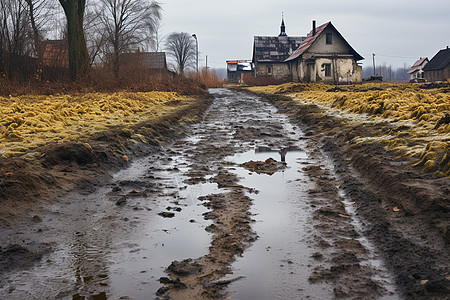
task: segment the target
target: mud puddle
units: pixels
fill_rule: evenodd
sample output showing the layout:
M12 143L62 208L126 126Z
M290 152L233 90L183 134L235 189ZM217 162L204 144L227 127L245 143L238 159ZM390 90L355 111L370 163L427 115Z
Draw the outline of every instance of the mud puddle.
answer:
M331 288L325 284L318 284L312 285L308 280L314 261L312 257L315 251L312 238L311 213L307 193L311 186L305 175L301 173L301 166L300 161L307 160L307 153L299 149L288 153L285 158L286 168L271 175L267 174L258 174L241 167L237 168L234 172L239 176L241 184L258 190L257 194L250 196L253 198L252 217L255 221L253 228L259 236L255 243L233 265L233 276L246 276L241 280L232 283L229 288L232 299L295 299L310 297L318 299L324 299L332 297ZM282 159L279 153L262 152L257 149L241 154L237 154L229 160L241 164L250 160L263 161L272 158Z
M154 296L161 284L156 280L165 274L165 269L173 260L182 258L186 255L196 257L207 253L211 235L203 229L211 223L201 216L208 210L199 204L198 197L218 191L215 183L202 183L191 185L184 184L182 172L187 165L181 158L174 157L170 159L163 153L134 161L128 168L116 174L107 186L98 188L95 192L84 196L76 195L61 200L39 217L43 221L33 224L30 231L10 231L8 235L23 238L20 243L26 247L35 243L37 238L39 243L51 246L53 251L32 269L6 275L0 290L0 298L15 299L42 299L46 298L69 299L80 299L84 297L100 299L108 294L113 300L122 297L134 299L145 299L150 295Z
M15 241L25 246L48 244L53 250L31 269L6 273L0 288L0 298L15 299L155 299L222 299L230 296L234 299L277 299L330 298L334 296L383 296L387 291L376 277L377 271L370 259L376 260L359 240L361 235L352 222L354 216L347 212L335 183L337 179L330 163L318 154L317 147L301 130L290 123L287 115L279 114L274 106L250 95L223 89L211 90L215 99L201 122L188 128L189 136L134 162L125 170L113 176L110 182L84 188L80 193L61 199L53 206L44 208L39 222L9 231L2 236L3 240Z
M211 236L205 229L211 222L204 220L202 215L208 210L199 203L198 197L210 194L218 191L217 184L211 183L200 183L192 185L188 185L183 182L186 178L181 174L188 169L186 162L180 157L171 156L171 160L165 163L164 169L151 172L152 179L161 185L161 190L156 193L150 213L146 211L146 220L128 241L123 242L122 250L118 251L114 259L115 263L111 266L110 277L111 294L125 296L131 299L148 299L149 295L153 297L161 286L158 279L166 275L165 270L172 261L182 259L186 256L191 257L198 257L208 252Z

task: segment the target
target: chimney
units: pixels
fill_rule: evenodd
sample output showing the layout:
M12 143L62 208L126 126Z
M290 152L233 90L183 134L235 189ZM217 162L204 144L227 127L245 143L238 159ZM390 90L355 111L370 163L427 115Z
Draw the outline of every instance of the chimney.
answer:
M313 26L312 31L312 35L314 36L316 33L316 20L313 20L312 23L312 28Z

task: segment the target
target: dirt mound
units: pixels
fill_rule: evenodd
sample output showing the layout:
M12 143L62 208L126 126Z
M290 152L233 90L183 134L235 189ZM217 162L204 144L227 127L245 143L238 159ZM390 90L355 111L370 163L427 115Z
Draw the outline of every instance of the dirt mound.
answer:
M4 248L0 247L0 274L4 273L16 268L28 268L32 267L35 263L41 259L44 253L48 252L50 248L37 245L31 249L25 247L17 244L13 244Z
M179 276L196 275L200 274L202 271L202 266L195 262L191 259L185 259L187 260L179 261L175 261L171 263L167 269L167 271Z
M86 143L67 142L63 144L54 144L47 146L44 150L44 159L46 165L51 166L62 163L69 163L74 162L80 165L84 165L98 161L98 160L91 146Z
M447 90L449 90L450 88L450 82L446 81L444 82L432 82L420 85L419 88L424 89L439 89L443 88Z
M254 161L252 160L248 162L246 162L240 165L242 167L252 172L254 172L258 174L264 173L265 174L272 175L276 172L282 170L286 168L286 164L282 162L278 162L274 159L273 158L269 158L264 161Z
M98 132L88 137L84 137L82 142L73 141L54 144L36 150L34 157L26 157L0 158L0 202L3 206L0 218L14 210L14 215L21 213L21 209L16 208L17 203L37 203L48 200L72 189L88 186L102 176L106 176L109 171L125 167L130 159L146 154L150 151L161 148L161 143L178 137L183 134L183 125L197 121L209 105L211 100L209 96L200 98L166 116L130 126L117 127L112 129Z
M7 159L0 159L0 202L9 199L13 199L16 201L29 201L35 198L49 195L46 191L46 187L57 184L54 177L49 174L39 165L21 158L11 158ZM6 209L5 204L2 203L4 212Z

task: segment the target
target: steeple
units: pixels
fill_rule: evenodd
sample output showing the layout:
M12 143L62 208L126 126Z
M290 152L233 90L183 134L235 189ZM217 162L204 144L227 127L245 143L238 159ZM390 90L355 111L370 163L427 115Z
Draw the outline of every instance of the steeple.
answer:
M282 13L282 20L280 28L281 29L280 32L279 36L287 36L287 35L285 31L284 15L284 13Z

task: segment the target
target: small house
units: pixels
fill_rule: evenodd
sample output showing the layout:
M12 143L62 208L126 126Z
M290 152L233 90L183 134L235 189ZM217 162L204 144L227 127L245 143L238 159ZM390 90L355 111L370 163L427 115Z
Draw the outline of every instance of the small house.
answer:
M338 31L331 22L326 23L316 28L316 22L313 21L312 29L298 49L295 50L285 61L289 64L289 68L291 72L291 80L296 82L303 81L309 82L342 83L358 83L362 82L362 67L356 63L364 58L356 52Z
M444 81L450 79L450 50L447 45L447 48L439 51L428 63L423 69L424 74L424 78L429 81Z
M150 71L150 73L167 72L167 67L166 56L165 52L142 52L138 50L133 53L124 53L120 55L119 60L120 67L121 71L129 71L134 72L138 70L141 71Z
M245 76L253 76L253 66L251 61L247 60L228 60L227 62L226 60L227 66L227 80L231 83L243 83L245 78Z
M42 47L43 51L42 58L42 63L43 67L56 68L67 69L69 66L69 61L68 40L47 40L42 42Z
M414 63L409 71L407 72L410 76L410 80L413 80L419 78L424 78L424 73L423 69L427 64L429 61L427 57L423 58L421 58Z
M290 80L290 72L288 64L284 62L301 44L306 37L296 36L288 36L286 33L286 29L283 17L280 29L280 34L277 36L254 36L253 53L252 61L254 65L255 73L255 77L271 77L275 80L280 81L286 81Z

